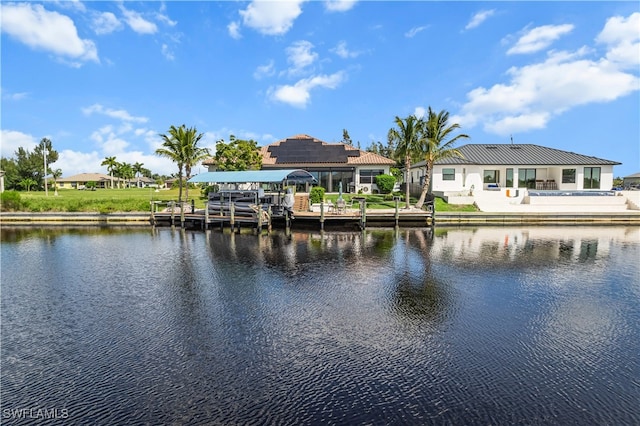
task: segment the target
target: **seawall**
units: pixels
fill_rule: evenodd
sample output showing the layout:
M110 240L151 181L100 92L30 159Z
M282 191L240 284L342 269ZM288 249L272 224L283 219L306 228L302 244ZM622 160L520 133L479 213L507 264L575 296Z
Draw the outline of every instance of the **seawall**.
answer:
M613 212L603 213L558 213L540 212L532 213L516 212L498 213L476 212L437 212L435 212L435 226L470 226L495 225L640 225L640 211ZM1 212L0 217L0 225L50 226L61 225L72 225L105 226L111 225L126 226L152 226L150 213L139 212L121 213L52 212L35 213L25 212ZM387 218L377 217L373 210L370 217L376 217L368 226L395 226L395 220L392 215ZM419 226L424 226L424 217L416 217L415 224ZM412 221L405 212L403 223Z

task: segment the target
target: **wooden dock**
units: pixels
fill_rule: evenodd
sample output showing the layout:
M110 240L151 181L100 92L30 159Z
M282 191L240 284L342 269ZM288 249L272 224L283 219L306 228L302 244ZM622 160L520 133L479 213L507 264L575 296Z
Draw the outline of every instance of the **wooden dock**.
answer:
M234 230L242 228L251 228L260 233L264 229L270 230L273 226L281 228L310 228L323 230L327 227L364 229L370 227L419 226L432 226L434 222L433 212L425 211L404 211L400 209L392 210L362 209L342 212L323 212L295 211L292 219L282 215L266 214L245 215L221 214L210 213L206 210L199 210L193 213L181 212L152 212L151 222L156 226L177 226L194 229L209 229L217 227L223 228L228 227Z

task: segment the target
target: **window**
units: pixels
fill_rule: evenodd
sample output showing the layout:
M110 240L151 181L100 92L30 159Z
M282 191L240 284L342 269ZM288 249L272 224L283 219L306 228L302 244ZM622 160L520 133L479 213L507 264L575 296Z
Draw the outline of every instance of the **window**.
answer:
M514 187L513 182L513 168L507 168L506 171L506 187L511 188L513 188Z
M364 169L359 171L360 179L360 184L370 184L375 183L375 176L382 174L384 174L384 170L381 169L367 170Z
M583 184L584 189L600 189L600 183L601 167L585 167L584 170L584 186Z
M536 169L518 169L518 188L526 188L535 189L536 185Z
M497 170L484 170L484 177L483 182L486 183L498 183L499 181L499 171Z
M442 177L443 181L455 181L455 169L453 168L443 168L442 173Z
M562 172L562 183L575 183L576 169L563 169Z

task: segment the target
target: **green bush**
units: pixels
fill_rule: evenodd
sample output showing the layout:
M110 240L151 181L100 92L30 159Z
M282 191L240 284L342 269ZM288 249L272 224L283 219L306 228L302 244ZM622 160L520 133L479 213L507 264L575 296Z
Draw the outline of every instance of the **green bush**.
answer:
M203 186L201 189L201 196L206 199L208 199L209 193L212 192L218 192L219 190L219 185L213 184L215 185L211 185Z
M376 184L379 190L383 194L387 194L391 193L396 182L396 178L391 175L383 174L376 176Z
M313 204L322 203L324 198L325 190L324 188L319 186L314 186L316 187L311 188L310 195L309 194L310 199L310 203Z
M20 196L19 192L10 190L12 191L6 191L1 194L1 198L0 209L2 211L14 211L21 210L23 203Z

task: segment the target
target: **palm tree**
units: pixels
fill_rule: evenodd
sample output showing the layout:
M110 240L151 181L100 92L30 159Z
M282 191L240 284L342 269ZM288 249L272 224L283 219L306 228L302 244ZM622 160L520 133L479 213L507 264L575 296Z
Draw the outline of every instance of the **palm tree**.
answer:
M179 194L179 202L182 203L182 182L183 170L185 170L187 175L187 179L190 178L191 170L193 166L197 162L209 155L208 149L196 146L204 134L197 132L196 128L187 128L184 124L178 127L172 125L169 129L168 134L160 134L163 140L162 147L156 150L156 154L168 158L178 165ZM188 187L186 196L188 197Z
M140 187L140 175L144 169L143 166L145 164L138 162L137 162L133 164L132 168L137 178L137 187Z
M53 179L54 191L55 191L54 196L58 196L57 178L58 180L62 175L62 171L59 167L58 169L52 170L51 169L51 174Z
M17 185L22 187L28 191L29 193L31 187L38 184L38 182L31 178L25 178L23 179L17 183Z
M179 192L179 203L181 202L182 196L182 174L184 166L184 158L180 144L181 130L184 127L178 128L172 125L169 129L168 134L160 134L161 138L163 139L162 148L156 149L155 154L167 158L177 164L178 168Z
M113 157L105 157L104 161L101 163L101 167L106 165L111 178L111 189L115 188L114 187L114 183L113 176L114 171L117 167L118 163L115 156L111 156Z
M421 129L421 120L414 115L402 119L396 115L395 120L397 128L390 128L388 135L389 139L395 142L396 148L395 152L397 160L404 161L405 175L405 184L406 188L405 193L406 208L410 209L409 173L412 160L416 159L418 154L422 136Z
M204 135L201 133L197 133L196 127L185 129L182 145L184 154L184 164L186 179L188 181L191 177L192 167L196 165L200 161L210 156L209 150L203 147L199 147L198 143ZM189 185L187 182L185 197L188 202L188 195Z
M420 155L426 161L426 173L420 197L416 205L417 208L422 208L427 194L429 190L433 172L433 166L435 162L443 159L455 157L463 158L463 154L452 146L460 139L468 139L469 136L461 133L453 136L453 133L461 127L458 123L448 124L449 114L447 111L443 110L436 114L433 110L429 107L426 121L422 121L422 130L423 135Z
M134 175L133 168L131 164L124 162L118 164L116 170L116 174L121 180L119 186L124 186L124 183L121 181L128 181L128 186L130 186L130 180Z

